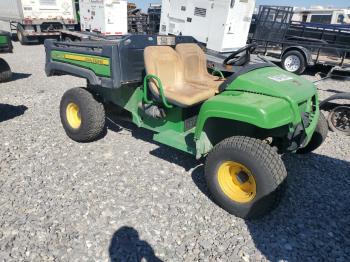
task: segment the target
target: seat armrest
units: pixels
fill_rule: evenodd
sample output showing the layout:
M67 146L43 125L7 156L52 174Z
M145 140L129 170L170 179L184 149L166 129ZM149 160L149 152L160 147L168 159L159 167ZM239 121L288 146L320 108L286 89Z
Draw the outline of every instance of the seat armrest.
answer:
M149 101L148 95L148 91L147 93L148 87L148 83L150 79L153 79L157 81L159 92L160 97L163 103L166 108L172 108L173 106L168 103L166 98L164 94L164 91L162 83L159 77L156 76L151 74L149 74L145 76L143 86L143 99L145 103L150 104L154 101L150 100Z

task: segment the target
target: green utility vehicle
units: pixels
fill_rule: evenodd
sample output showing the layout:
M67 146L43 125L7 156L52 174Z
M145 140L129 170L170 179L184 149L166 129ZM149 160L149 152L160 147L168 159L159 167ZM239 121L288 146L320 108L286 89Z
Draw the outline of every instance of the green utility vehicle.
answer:
M256 218L265 214L274 207L280 198L287 173L280 155L287 152L308 153L320 146L327 135L327 124L319 109L317 92L314 84L296 75L286 72L270 63L264 62L254 64L250 63L250 52L255 46L250 45L232 54L224 61L225 65L237 69L234 73L226 75L218 71L208 73L205 54L192 37L178 36L133 35L120 38L113 41L104 41L73 43L47 40L45 44L47 57L46 72L48 76L66 74L87 79L87 87L69 89L63 96L60 106L61 121L68 136L75 141L82 142L95 141L105 130L105 108L115 107L120 114L128 117L137 126L154 131L154 140L161 143L193 155L198 159L206 157L205 168L205 177L213 200L228 212L243 218Z
M11 41L11 37L10 33L3 31L0 30L0 53L12 53L13 49L12 43ZM9 81L12 77L12 73L10 67L6 61L4 59L0 58L0 83L3 82Z

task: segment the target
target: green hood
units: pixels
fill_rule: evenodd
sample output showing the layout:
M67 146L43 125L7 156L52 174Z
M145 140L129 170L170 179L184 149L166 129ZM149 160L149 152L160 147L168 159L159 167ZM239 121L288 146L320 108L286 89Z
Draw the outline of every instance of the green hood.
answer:
M306 101L316 94L316 86L309 81L301 77L283 70L277 67L264 67L266 68L256 69L240 76L229 85L226 89L227 91L232 90L238 90L246 92L261 94L274 97L283 98L298 103Z

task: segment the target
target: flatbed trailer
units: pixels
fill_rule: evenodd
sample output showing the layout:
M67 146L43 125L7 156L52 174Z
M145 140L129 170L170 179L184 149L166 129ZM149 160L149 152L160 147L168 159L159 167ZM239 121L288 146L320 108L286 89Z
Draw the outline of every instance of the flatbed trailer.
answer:
M261 6L259 12L257 19L256 28L253 35L248 41L259 44L255 52L261 54L274 61L280 61L284 69L290 72L300 74L304 72L307 67L319 64L333 67L337 67L337 71L342 71L346 73L350 73L350 29L343 27L324 25L312 23L308 23L292 22L293 11L293 7L273 6Z

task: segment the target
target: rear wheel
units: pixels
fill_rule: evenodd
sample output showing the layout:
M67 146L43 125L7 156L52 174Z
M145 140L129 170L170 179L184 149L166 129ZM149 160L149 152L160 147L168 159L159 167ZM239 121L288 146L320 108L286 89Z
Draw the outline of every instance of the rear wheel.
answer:
M100 137L103 133L105 125L105 111L103 105L96 100L91 93L86 90L82 88L74 88L67 91L64 95L61 101L60 107L60 111L61 121L64 128L68 136L75 141L80 142L88 142L93 141Z
M335 132L341 133L345 135L350 136L350 107L348 106L339 106L335 108L329 113L328 119L328 123L331 130Z
M327 121L325 117L321 112L320 115L319 120L314 133L309 143L307 146L298 150L297 153L302 154L307 154L312 152L322 145L325 140L326 140L328 133L328 126Z
M22 45L27 45L28 43L28 39L24 34L24 28L23 30L22 26L18 25L17 28L17 36L18 40L21 44Z
M284 164L276 151L263 141L247 137L231 137L218 144L207 157L205 169L205 173L207 184L215 202L224 209L230 213L242 218L251 219L258 218L264 215L270 211L279 203L284 183L287 173Z
M306 60L304 56L301 52L294 50L292 51L290 51L283 55L282 60L282 66L286 71L294 73L300 75L298 74L302 74L305 71L306 67Z
M12 73L10 67L6 61L0 58L0 82L5 82L10 81L12 77Z

